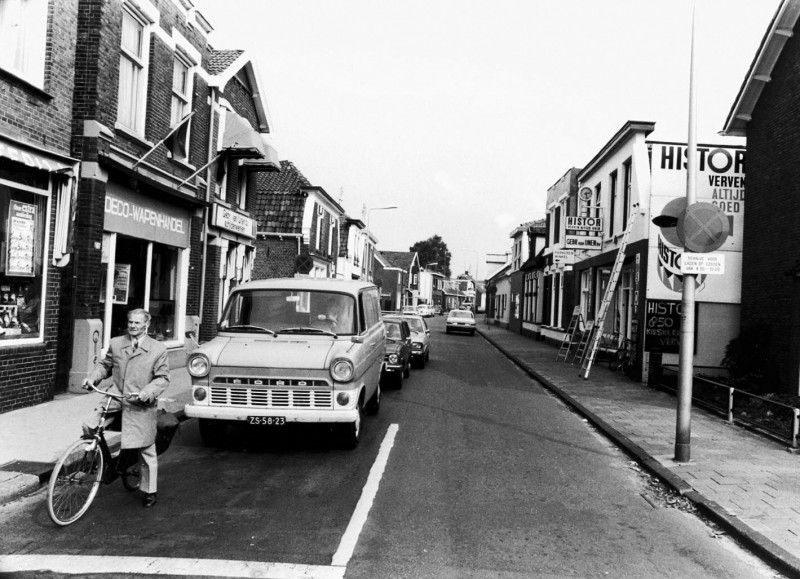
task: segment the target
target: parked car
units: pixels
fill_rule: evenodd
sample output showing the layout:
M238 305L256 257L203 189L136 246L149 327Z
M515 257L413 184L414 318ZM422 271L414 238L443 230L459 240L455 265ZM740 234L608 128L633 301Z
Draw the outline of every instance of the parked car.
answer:
M450 333L454 331L463 331L467 332L471 335L474 335L476 326L476 322L473 313L468 310L462 310L459 309L450 311L446 320L446 333Z
M411 356L412 366L419 368L424 368L429 359L430 353L431 333L424 318L420 316L405 315L401 318L407 322L411 333Z
M412 345L410 328L404 317L396 316L383 316L386 333L385 342L385 361L382 376L382 383L391 384L398 389L402 388L404 378L408 378L410 374Z
M443 308L439 305L438 305L434 307L434 314L435 316L439 316L443 315Z
M405 306L403 306L401 312L403 314L415 315L418 313L417 306L409 305Z
M374 284L347 280L285 278L247 282L236 287L229 296L215 337L192 352L187 359L187 367L192 379L192 401L185 406L185 415L199 419L200 434L204 443L213 447L223 442L230 424L240 422L261 427L282 426L288 423L330 423L344 445L352 448L358 444L363 426L363 413L377 413L380 406L380 380L385 361L384 324L380 316L379 290Z
M424 317L432 317L433 313L432 307L428 304L421 304L417 306L417 315Z

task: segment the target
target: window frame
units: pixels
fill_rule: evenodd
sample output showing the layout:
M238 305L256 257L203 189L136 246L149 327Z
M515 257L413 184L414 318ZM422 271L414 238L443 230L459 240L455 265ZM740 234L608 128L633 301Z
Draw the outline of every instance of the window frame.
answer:
M171 91L171 121L170 126L173 128L193 110L194 78L197 64L185 54L178 46L174 52L173 65L173 77ZM188 120L186 130L185 151L176 151L177 141L169 153L174 160L185 162L189 161L191 134L191 120ZM186 68L186 73L184 81L185 86L182 92L176 89L176 73L178 64ZM180 102L182 106L182 111L180 115L176 115L176 102Z
M141 55L134 54L124 44L121 31L119 47L120 52L119 65L119 75L117 91L118 98L117 117L114 127L144 139L145 132L147 109L147 95L149 71L149 56L153 22L144 14L130 3L124 3L122 7L123 11L121 28L123 27L126 15L141 26ZM134 68L138 66L140 76L138 87L125 87L128 93L123 93L122 59L130 61ZM129 94L135 108L132 124L128 124L128 118L122 119L122 107L125 103L122 94Z
M22 33L15 44L17 50L12 51L12 35L9 31L15 25L0 22L0 55L8 54L8 58L0 57L0 68L23 80L35 87L44 90L45 86L45 74L47 61L48 13L48 0L1 0L10 9L13 2L19 11L20 20L17 26ZM16 64L20 57L27 62L20 67ZM9 39L5 43L1 42L3 38ZM0 10L1 16L4 10Z

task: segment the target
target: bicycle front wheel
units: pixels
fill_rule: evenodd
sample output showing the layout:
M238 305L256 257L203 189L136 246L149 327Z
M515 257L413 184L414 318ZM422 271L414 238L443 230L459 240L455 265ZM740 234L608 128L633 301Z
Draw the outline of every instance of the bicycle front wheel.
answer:
M56 463L49 482L47 500L49 515L57 525L66 526L78 520L89 508L100 486L104 468L104 458L100 448L90 440L82 439L73 443ZM96 448L89 449L92 445Z

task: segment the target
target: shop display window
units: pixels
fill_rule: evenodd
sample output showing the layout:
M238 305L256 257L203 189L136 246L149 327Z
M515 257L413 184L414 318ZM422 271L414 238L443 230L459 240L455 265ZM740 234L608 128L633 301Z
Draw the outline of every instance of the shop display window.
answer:
M42 327L41 319L43 308L42 284L43 264L45 257L45 229L48 207L48 174L43 171L29 170L21 171L8 162L1 162L0 167L0 341L40 338Z
M178 270L178 248L158 244L154 244L152 255L152 264L150 282L150 295L149 310L152 317L150 327L150 332L153 337L159 340L171 340L175 335L176 329L175 322Z

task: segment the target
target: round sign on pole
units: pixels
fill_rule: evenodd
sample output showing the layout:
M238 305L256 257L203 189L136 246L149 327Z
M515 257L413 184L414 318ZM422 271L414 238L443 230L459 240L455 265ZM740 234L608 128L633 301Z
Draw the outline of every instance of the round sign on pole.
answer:
M678 238L687 250L697 253L706 253L714 251L723 245L730 232L730 224L728 218L720 208L712 203L702 202L697 202L688 207L678 218L677 231Z
M295 263L295 267L296 273L306 275L310 273L314 266L314 260L310 255L306 254L301 254L296 257Z

